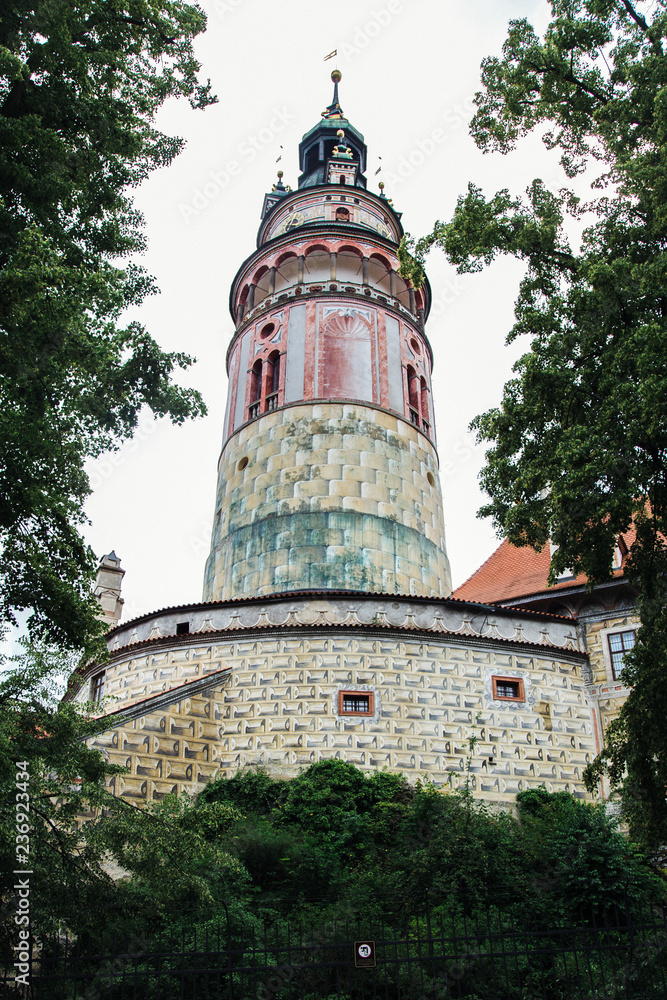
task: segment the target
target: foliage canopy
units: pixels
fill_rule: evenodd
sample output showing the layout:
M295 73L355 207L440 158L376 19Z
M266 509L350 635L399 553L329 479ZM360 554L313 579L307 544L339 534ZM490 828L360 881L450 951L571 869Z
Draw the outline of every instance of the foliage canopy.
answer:
M79 705L61 701L60 680L66 664L60 651L25 643L25 650L0 679L0 896L3 901L0 940L6 943L16 931L15 868L29 868L31 927L34 934L46 934L66 925L84 936L96 933L102 923L119 934L141 916L147 927L152 920L169 924L207 913L222 897L243 895L249 879L244 867L224 848L224 836L242 814L228 804L202 801L196 810L191 798L172 795L144 810L116 794L126 768L108 763L99 750L88 747L85 740L108 730L108 718L98 716L100 704ZM116 881L120 869L126 880Z
M108 947L114 938L141 944L158 933L175 934L185 948L194 946L197 929L223 932L242 950L270 923L279 934L298 921L311 926L359 916L380 919L403 933L407 917L415 927L427 912L463 929L466 920L487 919L491 904L512 915L530 911L533 920L601 920L618 904L637 913L665 896L664 881L616 830L604 809L543 788L519 794L516 813L490 812L465 793L441 792L430 786L410 786L401 776L380 772L367 775L340 759L317 762L292 780L276 781L254 768L209 783L198 798L170 795L142 810L107 793L101 784L110 771L79 741L70 769L51 774L50 745L59 759L68 736L95 731L93 719L47 719L56 741L44 740L32 717L35 705L16 712L23 730L19 743L28 763L31 799L38 805L30 821L34 934L65 927L94 950ZM7 946L16 934L11 877L3 885L4 920L0 945ZM10 808L15 790L13 766L2 772L2 810ZM94 812L78 832L72 825L73 814L87 804ZM1 842L6 871L11 871L13 842ZM121 880L110 878L110 862L121 869Z
M605 749L588 773L590 787L605 770L623 793L624 808L634 834L653 846L667 838L667 738L665 734L667 639L667 239L667 55L667 6L663 0L650 4L618 0L551 0L552 19L542 39L525 19L511 22L501 58L486 58L471 131L479 149L509 153L523 136L538 129L548 147L559 149L564 172L570 179L590 166L596 171L592 197L586 204L566 187L555 194L536 178L522 198L502 189L489 199L471 183L449 223L438 222L428 237L403 247L404 270L419 282L425 253L436 244L462 272L475 271L505 253L526 263L509 340L524 334L531 338L530 348L515 365L515 376L505 387L502 403L472 421L480 440L490 445L481 479L491 501L481 510L513 544L540 548L553 541L552 578L569 567L597 583L609 577L615 540L633 526L637 534L624 570L640 589L642 626L626 675L633 691L608 733Z
M89 589L94 557L79 535L89 486L84 459L115 447L133 432L142 405L177 422L204 411L199 394L178 387L170 380L174 370L192 363L187 354L165 353L138 322L121 323L122 312L156 290L151 279L134 262L121 267L119 261L144 249L142 219L128 194L156 168L168 164L181 148L182 140L164 135L154 125L155 115L167 98L185 96L195 108L203 108L214 100L198 79L192 41L206 26L201 8L176 0L123 0L119 2L63 0L6 0L0 20L0 432L3 444L0 465L0 607L5 621L13 621L15 609L31 608L31 633L67 647L80 646L100 629Z

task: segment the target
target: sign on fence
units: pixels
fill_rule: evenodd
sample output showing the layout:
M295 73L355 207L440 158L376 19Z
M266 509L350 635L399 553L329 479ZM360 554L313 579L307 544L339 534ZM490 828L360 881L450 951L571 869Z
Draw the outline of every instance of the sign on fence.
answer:
M376 966L375 949L375 941L359 941L354 944L355 967L359 968Z

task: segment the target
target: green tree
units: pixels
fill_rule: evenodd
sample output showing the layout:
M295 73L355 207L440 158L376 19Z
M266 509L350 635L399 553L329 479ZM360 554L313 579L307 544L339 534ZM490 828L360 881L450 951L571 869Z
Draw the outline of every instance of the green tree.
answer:
M93 816L104 807L116 810L117 802L103 787L106 778L124 769L108 765L98 751L90 749L83 740L105 729L105 724L71 703L59 704L58 677L68 665L61 654L44 647L27 646L24 654L11 663L0 683L0 891L3 903L2 936L6 938L16 931L15 869L30 869L30 896L32 929L50 932L62 918L99 912L113 897L113 882L103 865L104 854L86 841L84 828L77 828L77 816Z
M645 858L615 830L616 823L603 808L579 801L567 793L550 793L542 787L517 796L518 814L493 810L474 798L470 787L461 792L442 791L430 785L410 786L402 776L379 771L368 775L342 760L324 760L313 764L292 780L272 782L267 774L250 769L231 778L212 781L200 796L190 821L197 826L197 808L243 803L244 816L224 832L224 848L241 860L252 880L251 906L266 914L279 914L308 922L366 913L398 924L430 907L444 915L483 914L490 903L520 912L576 916L581 906L593 908L598 915L613 905L637 904L664 897L664 882L653 873Z
M205 411L198 393L174 386L171 373L193 360L183 353L164 353L139 322L121 323L122 312L156 290L150 277L131 261L121 268L119 261L144 248L143 221L128 195L151 171L172 161L183 141L161 134L153 125L156 113L167 98L185 96L196 109L213 102L208 86L200 84L191 42L206 26L201 8L178 0L40 0L6 0L0 18L0 437L3 443L0 464L0 607L4 621L13 622L15 609L31 608L30 632L72 649L100 630L90 586L95 557L82 540L83 505L90 489L83 462L132 435L142 405L177 422Z
M117 889L115 904L117 932L125 933L131 928L135 932L152 933L166 927L184 930L196 922L202 923L218 915L226 901L243 897L248 886L249 876L242 864L226 850L227 834L232 824L241 819L241 814L228 804L217 802L196 804L188 795L169 794L161 801L140 808L125 804L94 824L86 839L93 849L113 859L125 873L125 880Z
M98 935L101 926L116 934L154 932L162 923L180 927L183 921L202 921L218 911L220 898L241 898L249 878L242 865L225 850L227 830L242 814L228 803L202 801L196 806L190 797L172 795L143 809L114 794L107 786L108 778L125 774L126 768L108 763L99 751L86 745L86 739L108 730L108 721L99 716L99 705L61 702L61 678L68 665L60 651L24 643L25 652L12 663L0 683L0 897L2 901L0 939L4 945L16 934L16 869L29 869L31 930L38 935L64 927L80 935Z
M644 856L617 831L617 820L609 816L603 803L593 805L575 798L567 792L549 793L544 786L519 793L517 797L519 828L517 837L527 858L524 864L530 872L531 889L535 897L543 902L544 913L592 908L601 912L609 906L622 906L628 902L664 895L664 883L652 870Z
M438 222L428 237L403 247L404 271L419 281L426 251L437 244L462 273L478 270L503 253L526 263L509 340L527 334L531 347L515 365L515 377L506 385L502 404L474 420L479 440L490 444L481 480L491 499L481 510L513 544L542 548L550 538L557 547L552 560L552 578L568 566L597 583L609 577L615 539L633 525L637 535L625 570L641 592L638 647L625 673L633 691L608 732L606 746L586 775L590 788L606 770L615 788L620 788L633 834L654 845L667 838L667 734L663 723L667 709L667 548L667 212L667 58L664 51L667 17L665 0L649 4L618 0L551 0L552 19L542 39L525 19L511 22L501 58L486 58L471 131L479 149L510 152L520 138L537 129L548 147L560 149L564 172L571 178L588 166L597 169L591 199L585 204L570 191L551 192L536 178L523 198L503 190L488 198L471 183L449 223ZM577 245L568 233L578 229Z

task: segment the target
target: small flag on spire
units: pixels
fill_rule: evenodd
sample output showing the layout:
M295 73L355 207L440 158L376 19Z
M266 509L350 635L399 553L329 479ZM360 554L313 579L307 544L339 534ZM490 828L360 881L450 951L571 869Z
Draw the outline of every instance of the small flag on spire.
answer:
M337 55L337 49L335 49L326 56L324 57L324 61L327 61L333 58Z

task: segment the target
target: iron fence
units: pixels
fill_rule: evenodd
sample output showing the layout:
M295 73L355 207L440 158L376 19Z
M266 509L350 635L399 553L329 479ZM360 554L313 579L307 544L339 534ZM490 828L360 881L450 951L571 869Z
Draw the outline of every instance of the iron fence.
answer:
M181 934L100 942L56 938L32 945L28 988L17 984L13 971L5 970L2 997L36 1000L279 1000L485 1000L663 1000L667 995L667 922L661 909L630 916L626 910L610 910L600 917L591 914L576 923L551 920L547 924L534 917L490 909L477 917L425 915L407 921L399 928L365 919L306 928L279 923L272 925L238 921L203 930L184 930Z

